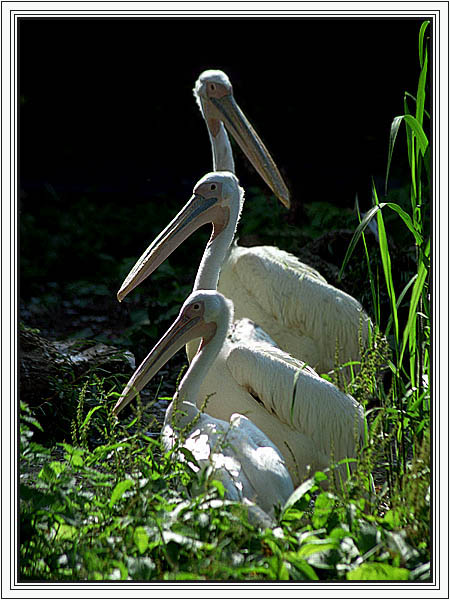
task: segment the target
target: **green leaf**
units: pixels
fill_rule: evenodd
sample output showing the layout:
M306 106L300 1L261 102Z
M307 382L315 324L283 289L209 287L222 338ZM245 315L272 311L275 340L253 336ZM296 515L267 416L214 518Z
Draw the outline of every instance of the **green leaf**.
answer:
M133 537L135 545L136 545L140 553L143 554L148 546L149 537L144 527L140 526L135 529Z
M360 237L368 225L371 220L379 209L378 206L374 206L366 213L364 217L359 224L354 233L351 240L345 255L339 274L340 279L347 264Z
M351 536L351 534L348 529L346 529L342 527L335 527L330 533L330 537L334 539L341 540L344 538Z
M413 116L405 113L404 115L396 116L392 121L389 140L388 159L385 183L385 193L387 193L387 187L388 179L394 146L401 122L404 121L407 129L408 151L410 164L413 164L413 159L411 155L410 144L410 133L413 132L418 143L421 154L425 158L429 145L428 140L420 122Z
M401 365L407 342L409 341L409 346L412 351L415 348L416 334L417 306L424 287L428 272L426 265L423 262L419 264L417 279L415 280L412 292L407 323L404 330L399 365ZM425 251L425 255L429 254L430 245L430 241L429 239Z
M405 296L411 286L413 285L417 278L417 274L415 274L406 285L399 296L397 300L397 311L398 311ZM390 329L392 325L392 313L389 317L386 328L385 333L386 336L388 336Z
M314 513L312 519L313 528L317 529L324 526L327 522L333 510L334 506L334 502L332 498L330 498L328 494L325 492L319 495L316 499L314 507Z
M119 482L115 487L111 495L109 506L112 507L122 496L126 491L134 485L133 481L127 479Z
M98 405L90 409L83 422L81 428L85 428L89 423L92 416L96 411L102 408L102 406L100 405Z
M315 486L315 482L313 478L310 478L303 482L290 496L286 501L283 508L284 511L295 504L299 500L308 492Z
M404 211L399 205L395 203L388 202L386 203L382 203L377 206L383 207L387 206L401 217L405 224L413 235L417 244L418 245L422 245L423 239L419 232L415 228L413 222L409 214Z
M409 569L394 567L390 565L382 563L367 562L347 573L347 580L352 580L356 581L361 580L369 581L388 580L409 580Z
M62 539L71 540L76 538L79 533L79 528L74 526L62 523L58 529L55 539Z
M413 131L418 142L419 146L422 156L425 156L427 149L429 144L428 139L421 125L417 119L411 115L403 115L403 118L408 127Z
M212 487L216 488L218 492L221 499L223 499L225 496L225 488L222 482L218 480L214 479L210 482L211 487Z
M121 577L121 580L127 580L128 575L128 571L126 567L123 562L115 560L111 562L115 567L119 569Z
M286 581L289 580L289 571L285 562L283 560L278 571L278 575L277 579Z
M388 179L392 157L394 147L399 128L403 118L402 116L396 116L393 120L390 131L389 141L388 156L388 160L385 181L385 194L387 193Z
M175 573L164 573L163 580L168 581L176 580L174 581L195 580L204 580L207 578L204 576L202 576L195 573L191 573L186 571L180 571Z
M85 453L85 449L81 448L76 448L70 445L64 445L66 449L66 453L64 454L64 458L71 464L76 467L80 467L83 466L84 462L83 454Z
M334 561L331 557L337 552L332 552L339 549L339 542L330 538L328 538L321 540L315 540L307 543L301 546L298 552L298 557L306 559L308 563L318 568L327 569L333 568Z
M423 67L423 58L424 42L424 38L426 30L430 23L428 20L423 22L420 28L419 35L419 60L421 68Z
M384 516L383 521L383 523L386 523L392 529L401 527L402 521L400 516L397 511L392 510L388 510Z
M407 97L411 98L415 103L417 102L417 98L415 96L408 92L405 92L405 106L406 107L408 106L406 100ZM430 119L430 113L425 109L424 110L424 114L428 117L426 118ZM410 114L410 111L406 108L405 107L405 115L406 114Z
M377 219L379 239L379 244L383 268L387 289L391 304L391 310L393 318L396 344L396 348L398 348L399 327L397 310L396 305L396 298L392 274L391 261L384 222L381 210L377 214ZM379 205L375 187L373 183L373 191L375 203Z
M300 520L303 516L305 514L304 511L302 511L295 509L291 507L289 507L284 510L282 518L283 521L293 521Z
M417 244L418 245L422 245L423 239L419 232L416 230L409 214L404 211L398 204L389 202L378 203L369 210L359 224L354 233L348 247L339 273L339 277L342 277L344 269L349 260L359 238L367 227L370 221L386 206L398 214L413 235Z
M408 158L408 162L411 166L412 162L412 158L413 154L412 152L413 148L413 144L412 133L410 129L406 128L406 136L407 146ZM405 93L404 104L404 114L411 114L409 108L407 100L407 96ZM415 100L417 103L416 99Z
M50 482L56 480L65 469L65 465L62 463L56 461L52 461L52 462L44 464L44 465L39 473L38 477L43 480Z
M423 119L425 100L425 87L427 74L427 70L428 60L427 52L425 49L425 58L419 78L418 89L417 93L416 114L416 119L421 126L423 123Z
M307 580L319 580L319 578L315 572L312 566L307 563L303 558L298 557L297 553L293 552L288 552L285 556L286 560L290 562L296 569L305 575Z

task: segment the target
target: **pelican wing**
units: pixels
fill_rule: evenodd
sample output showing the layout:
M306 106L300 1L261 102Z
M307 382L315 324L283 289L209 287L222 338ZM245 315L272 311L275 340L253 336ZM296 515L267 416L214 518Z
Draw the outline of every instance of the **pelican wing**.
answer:
M227 366L235 380L263 405L265 409L283 423L314 441L318 449L327 454L333 453L338 457L353 456L356 443L362 439L364 428L363 408L350 396L342 392L295 359L285 360L286 354L281 351L277 352L273 348L269 353L266 348L250 347L239 345L232 349L227 359Z
M248 248L234 246L227 262L221 270L218 290L226 296L234 299L236 319L246 315L264 328L277 344L290 353L301 358L322 372L334 368L336 344L339 348L339 362L356 359L360 356L359 338L366 342L368 318L357 300L328 284L318 272L304 264L288 253L268 246Z
M248 493L246 497L254 500L268 512L272 514L274 505L284 503L293 491L293 484L281 453L265 434L245 416L235 413L230 418L231 426L227 438L233 453L237 456L242 468L243 473L254 490L254 498Z
M252 344L255 343L265 343L270 346L277 347L277 345L273 339L258 325L248 318L243 318L233 322L229 333L228 337L232 343L237 343L244 342Z

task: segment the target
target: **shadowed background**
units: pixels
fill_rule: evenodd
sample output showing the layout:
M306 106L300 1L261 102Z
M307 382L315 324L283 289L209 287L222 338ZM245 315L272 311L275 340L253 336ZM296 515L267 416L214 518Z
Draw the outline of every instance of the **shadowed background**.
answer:
M22 19L19 25L21 288L25 321L43 327L39 312L44 305L54 322L43 329L51 336L63 333L57 317L71 321L63 307L69 296L83 297L78 281L92 283L83 292L105 301L124 328L128 318L125 308L115 304L114 295L134 261L189 197L195 182L213 166L206 128L192 94L193 83L205 68L220 68L229 75L237 101L267 145L292 192L293 208L289 216L276 202L235 144L237 174L248 193L242 221L259 199L260 221L270 224L273 215L281 235L307 236L312 216L304 207L314 202L327 203L342 213L343 222L352 214L356 192L363 210L370 206L371 177L375 178L381 194L386 167L390 124L394 116L403 113L403 91L415 92L418 74L417 37L422 19L187 19ZM208 232L204 230L183 245L159 271L159 277L176 278L170 264L185 269L173 285L183 284L175 300L181 301L189 291ZM164 311L164 294L158 289L158 273L135 294L143 293ZM400 186L406 165L402 134L399 139L391 182ZM89 336L105 331L75 320L69 330ZM273 230L256 231L262 241L284 246Z

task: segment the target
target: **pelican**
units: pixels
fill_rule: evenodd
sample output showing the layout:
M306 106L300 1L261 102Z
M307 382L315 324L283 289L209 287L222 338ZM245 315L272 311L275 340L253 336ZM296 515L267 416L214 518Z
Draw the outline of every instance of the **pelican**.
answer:
M333 385L320 377L303 362L268 343L249 341L237 342L227 338L219 354L200 384L197 407L209 396L206 411L214 417L227 421L235 411L244 414L267 435L283 456L295 486L312 472L325 469L334 461L355 457L357 448L363 438L364 418L362 407L350 396L341 392ZM194 291L215 290L221 266L232 242L244 199L244 193L235 175L229 172L216 172L205 175L196 185L191 198L186 205L150 246L132 270L124 283L123 289L132 289L149 275L194 231L203 224L213 222L213 231L204 252L194 285ZM347 469L341 465L338 475L345 480ZM192 360L196 348L188 352Z
M151 379L158 371L188 340L202 338L202 345L181 382L178 391L166 412L162 436L165 451L173 449L181 429L188 432L183 446L191 451L201 469L212 469L211 476L223 483L228 498L239 501L247 500L255 503L271 516L277 503L283 505L293 491L293 485L282 456L276 447L264 433L242 414L231 414L229 421L221 420L199 411L196 404L202 401L200 392L201 384L222 348L232 320L232 303L215 291L196 291L189 296L183 305L177 319L140 365L128 383L113 410L117 415Z
M306 362L321 373L331 371L336 365L336 358L340 364L360 361L360 349L367 344L369 319L358 301L344 292L327 283L324 277L314 269L298 260L295 256L276 247L262 246L247 248L234 244L221 270L218 289L227 297L233 299L236 320L247 317L257 323L282 348L290 354ZM230 80L224 72L217 70L207 70L200 75L194 87L194 94L207 127L212 149L214 171L226 170L235 173L233 157L227 130L232 134L257 171L283 204L289 208L289 193L276 166L269 171L262 166L273 163L269 153L261 151L264 146L235 101ZM351 372L349 368L341 370L344 378L348 378Z
M247 248L232 244L221 266L219 282L203 285L202 289L217 289L227 297L233 300L236 320L247 318L258 324L274 341L281 348L293 356L304 361L320 373L327 373L340 364L360 361L360 349L367 343L370 320L358 301L349 295L327 283L324 277L314 269L300 261L293 255L273 246L262 246ZM231 133L256 170L281 202L289 208L289 192L271 156L234 99L232 87L226 74L217 70L209 70L202 73L195 84L194 94L208 129L212 149L213 170L235 172L233 156L227 130ZM120 302L139 282L131 272L117 294ZM344 380L349 378L352 370L348 367L341 370ZM220 234L220 222L211 220L216 235ZM187 356L192 357L192 349Z

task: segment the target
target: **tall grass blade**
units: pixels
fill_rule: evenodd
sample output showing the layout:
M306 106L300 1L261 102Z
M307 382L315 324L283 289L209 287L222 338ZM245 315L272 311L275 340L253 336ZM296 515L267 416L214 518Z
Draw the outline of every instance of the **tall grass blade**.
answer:
M380 203L372 207L365 215L359 224L354 233L347 249L339 274L339 278L341 278L344 270L355 248L356 244L371 220L377 213L387 206L399 215L414 237L417 245L421 245L423 241L422 237L415 227L409 214L404 211L397 203L386 202L388 203Z
M402 117L414 133L418 143L421 154L424 156L427 150L429 144L428 139L421 125L416 118L409 114Z
M409 214L404 211L398 204L389 202L387 203L382 203L379 205L381 209L385 206L389 207L401 217L407 227L413 235L415 239L417 245L422 245L423 239L421 235L415 228L411 218Z
M385 194L387 194L388 179L393 152L394 147L398 132L400 126L403 118L402 116L396 116L393 120L390 131L389 139L388 158L386 174L385 181ZM408 153L409 151L409 145L408 147Z
M365 215L359 224L354 233L351 240L345 255L339 274L340 279L346 266L361 235L364 231L373 217L379 209L376 205L370 209Z
M428 147L423 158L423 162L427 176L428 183L432 182L431 181L430 168L430 147Z
M424 38L427 27L430 25L430 21L424 21L421 26L420 28L419 35L419 62L422 69L423 66L424 43Z
M428 59L427 51L425 48L425 57L423 66L420 74L417 93L416 112L416 118L418 122L422 127L423 124L423 120L425 100L425 88L427 75L427 71Z
M408 164L411 164L412 158L412 154L413 140L412 131L408 128L406 128L406 139L407 143L408 159ZM409 108L406 95L405 94L404 103L404 114L411 114Z
M408 92L405 92L405 103L407 97L411 98L415 103L417 102L417 98L415 96ZM424 107L424 114L428 119L430 118L430 114ZM409 110L406 110L405 108L405 114L410 114Z
M400 307L402 302L408 291L417 279L418 275L416 274L415 274L406 285L399 296L397 302L397 311L398 311ZM388 336L391 328L393 320L392 313L389 317L386 328L385 333L386 336Z
M377 220L379 236L379 243L382 262L388 294L390 301L393 318L396 344L396 349L398 349L399 331L399 327L395 291L392 276L391 262L384 222L381 209L377 210ZM375 186L373 183L373 192L376 205L380 206L378 202L378 198L376 192Z
M412 292L411 297L408 319L404 332L399 362L399 367L401 365L408 340L411 354L414 354L415 346L416 325L417 315L417 306L422 293L428 272L426 265L422 261L419 265L418 271ZM429 240L425 251L425 255L429 255L430 246L430 242Z
M369 280L371 288L372 301L375 318L375 321L379 326L380 322L380 306L376 292L375 283L371 267L371 263L367 245L364 233L362 230L361 236L364 247L365 254L368 271ZM361 216L359 206L358 195L356 194L355 202L355 206L358 217L360 223L361 221Z
M387 193L388 180L392 157L395 143L400 125L404 120L407 127L407 132L408 152L410 165L413 166L414 162L412 158L413 153L411 148L412 138L408 136L413 132L421 153L424 158L429 146L428 139L423 129L421 124L415 117L410 114L404 114L394 118L391 126L389 142L388 159L385 183L385 193Z

